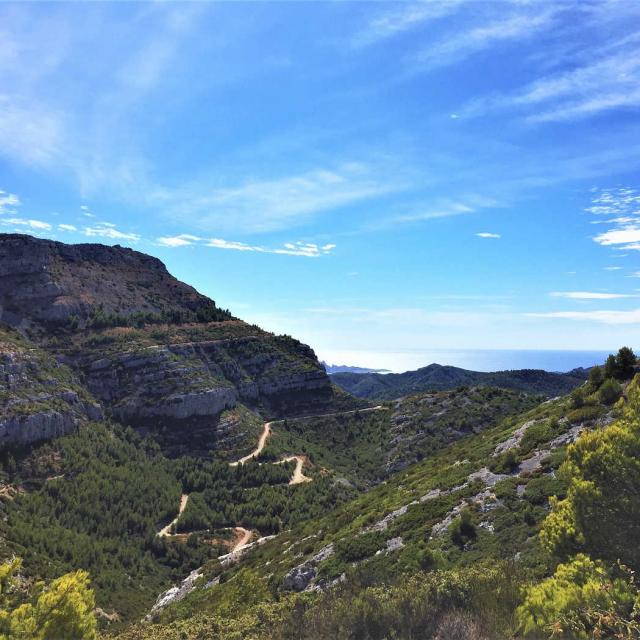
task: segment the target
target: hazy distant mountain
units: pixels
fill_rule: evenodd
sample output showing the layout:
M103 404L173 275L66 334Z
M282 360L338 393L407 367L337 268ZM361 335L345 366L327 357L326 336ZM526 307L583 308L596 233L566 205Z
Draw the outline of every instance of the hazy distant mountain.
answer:
M492 372L477 372L456 367L433 364L416 370L397 374L390 373L385 375L377 373L355 374L346 372L333 374L332 379L336 384L357 397L378 400L392 399L420 392L448 390L461 386L490 386L540 394L550 397L568 393L574 388L582 384L588 378L588 370L580 368L566 373L553 373L542 370L527 369Z
M386 369L374 369L354 366L342 365L329 364L323 361L321 363L324 367L327 373L331 375L338 373L347 373L358 374L377 373L384 374L390 371Z

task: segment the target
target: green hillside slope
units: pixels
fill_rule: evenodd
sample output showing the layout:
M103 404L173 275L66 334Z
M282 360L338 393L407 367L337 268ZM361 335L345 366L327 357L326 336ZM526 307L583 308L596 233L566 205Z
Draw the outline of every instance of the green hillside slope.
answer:
M386 482L320 518L309 521L231 559L206 563L200 583L184 599L160 613L155 623L132 628L122 638L198 638L212 632L215 637L293 638L295 628L299 638L388 638L392 628L398 638L431 637L508 638L520 627L515 610L523 601L522 585L545 578L557 561L541 543L538 535L553 496L564 497L572 480L566 473L558 474L569 445L583 433L603 431L623 409L597 403L593 394L585 407L575 397L543 403L519 416L511 417L434 453L430 458L390 477ZM251 592L247 601L240 597Z

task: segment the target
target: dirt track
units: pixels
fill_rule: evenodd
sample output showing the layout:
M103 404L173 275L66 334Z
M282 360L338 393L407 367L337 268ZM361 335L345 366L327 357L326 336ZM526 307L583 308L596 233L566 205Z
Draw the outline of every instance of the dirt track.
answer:
M171 531L172 526L176 523L181 515L184 511L187 505L189 496L188 494L182 494L181 496L178 515L167 525L160 531L157 535L161 537L165 537L173 535Z

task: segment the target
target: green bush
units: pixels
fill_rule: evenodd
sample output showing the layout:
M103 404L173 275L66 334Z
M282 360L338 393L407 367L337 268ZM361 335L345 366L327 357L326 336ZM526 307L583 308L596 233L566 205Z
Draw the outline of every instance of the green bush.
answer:
M517 616L524 635L538 637L540 633L555 638L564 638L568 640L589 640L595 637L605 637L632 638L638 635L596 635L595 631L598 620L594 613L609 617L614 613L629 621L638 593L633 584L622 579L612 577L601 562L591 560L587 555L579 554L569 562L558 566L553 576L527 589L524 603L517 609ZM630 630L626 623L621 631Z
M449 531L452 541L458 546L462 548L469 542L477 537L476 527L472 519L472 513L467 509L462 511L459 517L454 520L450 526Z
M622 394L622 389L619 383L615 379L610 378L603 383L598 392L599 401L604 404L608 405L612 405L619 399Z
M515 471L521 461L518 456L516 448L512 448L493 458L489 466L490 470L495 473L509 474Z
M594 406L584 406L568 413L566 417L571 424L576 424L597 419L603 412L602 407Z
M385 537L383 532L371 532L336 542L335 548L336 556L346 562L355 562L374 555L376 551L382 548L385 543Z

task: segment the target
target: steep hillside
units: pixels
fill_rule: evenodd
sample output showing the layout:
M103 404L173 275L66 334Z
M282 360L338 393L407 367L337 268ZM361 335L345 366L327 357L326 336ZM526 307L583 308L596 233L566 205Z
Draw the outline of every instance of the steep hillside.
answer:
M222 639L240 637L290 639L298 628L298 637L316 640L327 638L387 638L390 628L399 631L399 638L412 638L435 625L425 638L514 638L513 613L522 596L521 585L541 578L553 563L537 537L542 522L549 510L549 497L566 495L566 478L556 475L569 445L582 433L605 428L620 411L591 399L588 408L575 408L576 399L564 397L508 418L437 451L428 459L390 477L386 482L327 514L206 565L173 605L156 613L154 624L135 627L122 635L129 640L195 638L211 633ZM453 607L465 606L465 612L443 636L437 630ZM417 625L414 633L403 625Z
M212 301L170 275L159 259L119 246L112 247L99 244L84 244L72 245L15 234L0 234L0 322L31 332L38 332L75 326L121 324L131 321L170 319L175 320L219 320L231 318L229 313L218 309Z
M588 370L578 369L565 373L552 373L541 370L528 369L493 372L489 373L472 371L450 366L432 364L424 368L399 374L389 374L367 373L363 374L343 373L332 374L332 380L340 387L357 397L373 400L388 400L420 392L448 390L461 386L489 386L554 397L568 393L587 379Z
M264 460L274 459L286 452L302 451L312 463L343 475L345 479L359 486L367 486L381 481L396 472L424 459L456 440L491 427L507 416L518 414L539 404L543 398L507 390L475 387L450 391L419 394L394 401L383 403L375 408L323 416L285 420L272 424L271 437L260 458Z
M117 246L71 245L19 235L0 235L0 320L31 338L30 357L36 359L34 348L51 355L73 372L75 381L98 400L102 411L117 421L154 436L173 455L187 452L205 454L211 450L230 454L249 446L256 433L254 412L274 417L298 415L364 405L334 388L312 349L289 337L276 336L234 318L186 284L177 281L156 258ZM29 429L30 436L19 434L14 423L4 442L32 441L69 431L70 421L61 427L57 416L44 417ZM38 375L32 365L23 376ZM13 357L2 343L3 358ZM12 394L5 380L1 391ZM35 380L22 382L22 387L37 384Z
M13 330L0 327L0 448L6 445L26 445L37 440L48 439L69 433L88 421L103 419L102 409L69 368L58 363L51 355L36 347Z

